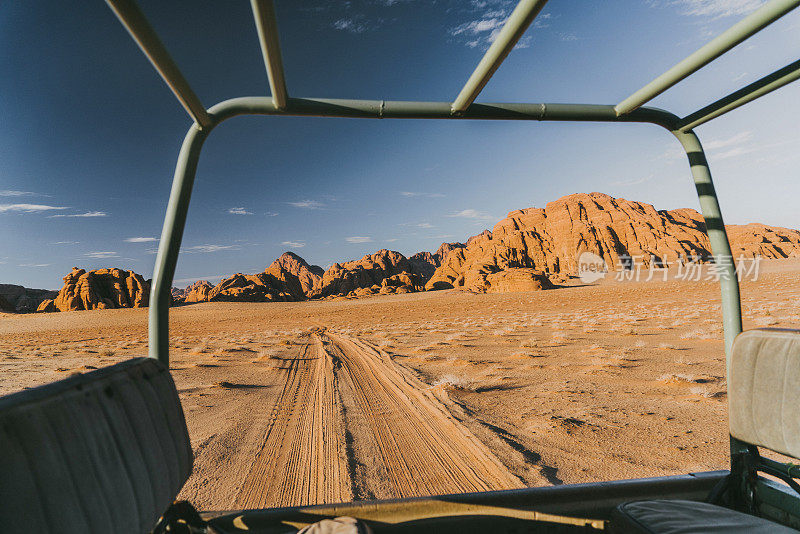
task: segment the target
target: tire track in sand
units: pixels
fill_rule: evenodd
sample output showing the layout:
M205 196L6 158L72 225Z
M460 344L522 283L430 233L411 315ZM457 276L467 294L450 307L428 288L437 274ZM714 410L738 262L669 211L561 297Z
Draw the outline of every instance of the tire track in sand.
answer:
M348 502L353 498L344 441L345 434L340 405L337 401L336 384L332 361L318 339L301 346L290 363L285 383L273 410L263 440L235 501L235 508L257 508L324 503Z
M493 490L522 487L522 481L511 473L485 444L452 416L444 403L435 396L428 386L375 348L360 339L342 334L327 333L322 336L323 345L337 365L338 385L359 414L347 414L348 429L354 436L353 450L357 457L366 439L373 442L369 448L381 457L358 457L361 464L381 463L379 471L387 480L363 480L361 485L366 487L387 486L391 497L399 497ZM357 415L362 424L351 428L351 419Z

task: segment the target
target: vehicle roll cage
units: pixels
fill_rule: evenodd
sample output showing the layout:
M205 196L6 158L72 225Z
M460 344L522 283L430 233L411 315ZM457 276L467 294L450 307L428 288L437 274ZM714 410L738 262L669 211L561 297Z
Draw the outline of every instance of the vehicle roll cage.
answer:
M731 348L734 339L742 330L739 288L734 262L707 160L699 139L692 129L800 78L800 59L682 118L663 110L643 105L800 5L800 0L771 0L616 105L521 103L474 103L477 96L545 5L547 0L521 0L453 102L419 102L306 98L289 98L284 76L273 0L250 0L272 96L244 97L223 101L207 109L200 101L134 0L105 0L194 121L187 133L179 154L155 264L150 297L149 322L149 356L169 365L168 321L172 283L179 253L198 161L204 141L219 123L237 115L267 115L399 119L502 120L651 123L665 128L678 139L687 156L721 283L726 371L730 369ZM732 460L748 452L745 444L731 438Z

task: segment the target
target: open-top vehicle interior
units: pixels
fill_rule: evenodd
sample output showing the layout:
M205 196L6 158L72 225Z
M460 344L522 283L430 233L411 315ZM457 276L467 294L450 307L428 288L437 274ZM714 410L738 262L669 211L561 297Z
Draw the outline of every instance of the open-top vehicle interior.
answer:
M800 527L800 466L764 457L765 450L800 459L800 330L760 329L742 332L740 296L735 267L708 164L694 128L800 78L799 60L682 118L644 104L798 6L800 0L771 0L618 105L523 103L475 103L476 97L545 5L546 0L521 0L454 102L414 102L289 98L284 79L275 14L271 0L251 0L272 96L234 98L207 108L200 102L133 0L106 1L193 119L179 155L156 260L149 310L149 355L0 398L0 517L6 532L229 532L276 533L308 528L308 532L580 532L588 531L681 533L698 532L793 532ZM193 454L181 403L169 369L168 323L170 294L196 170L204 140L219 123L239 115L344 117L383 119L574 121L652 123L671 132L685 150L720 276L728 387L731 469L663 477L405 499L252 510L196 512L189 502L173 502L192 471Z

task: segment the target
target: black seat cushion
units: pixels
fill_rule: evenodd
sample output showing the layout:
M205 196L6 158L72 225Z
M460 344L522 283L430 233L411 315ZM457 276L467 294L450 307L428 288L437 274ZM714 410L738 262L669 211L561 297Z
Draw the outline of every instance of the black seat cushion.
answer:
M138 358L54 383L9 395L0 399L0 527L4 533L142 533L150 530L178 493L191 472L193 458L185 420L174 383L166 367L154 359Z
M764 519L710 504L683 500L654 500L623 503L612 512L610 533L660 534L696 534L717 533L780 534L789 533L796 534L798 531Z

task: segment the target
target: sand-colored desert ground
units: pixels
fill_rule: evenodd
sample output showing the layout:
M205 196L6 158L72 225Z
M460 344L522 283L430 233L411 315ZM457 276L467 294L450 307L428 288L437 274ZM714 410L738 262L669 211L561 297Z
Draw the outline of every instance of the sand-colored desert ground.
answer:
M711 281L604 282L529 293L477 294L449 291L301 303L204 303L171 310L172 371L182 400L196 457L195 470L181 495L203 509L258 507L421 495L650 476L727 467L727 406L718 283ZM146 310L140 309L0 316L0 393L8 393L146 354ZM742 281L744 327L800 327L800 260L775 260L762 263L758 281Z

